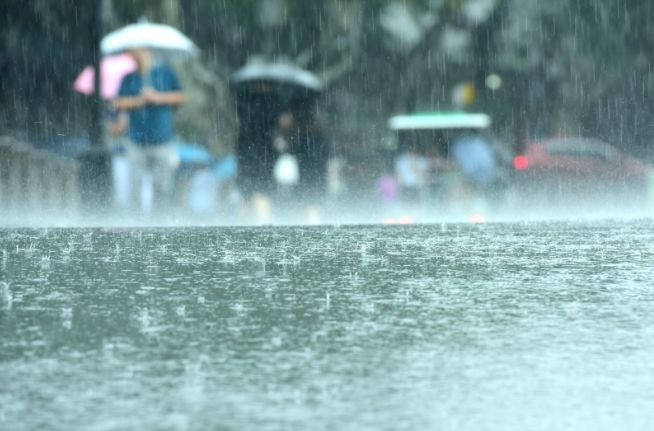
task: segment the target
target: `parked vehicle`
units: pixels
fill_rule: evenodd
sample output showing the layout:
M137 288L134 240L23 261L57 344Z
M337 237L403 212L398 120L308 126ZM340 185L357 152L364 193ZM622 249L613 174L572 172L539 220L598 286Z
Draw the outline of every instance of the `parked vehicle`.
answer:
M502 198L511 161L505 146L494 139L488 130L491 123L490 117L482 113L448 112L424 112L392 117L389 121L389 127L397 133L397 145L393 155L396 180L399 184L399 198L404 211L420 213L422 218L428 220L447 218L470 218L485 219L485 214L493 209Z
M532 213L540 211L553 210L573 215L575 211L582 211L581 215L586 215L589 210L599 213L627 210L646 211L652 200L652 166L642 160L624 153L603 141L587 138L576 137L572 138L555 138L532 142L526 145L523 153L516 156L513 161L514 171L513 185L515 209Z

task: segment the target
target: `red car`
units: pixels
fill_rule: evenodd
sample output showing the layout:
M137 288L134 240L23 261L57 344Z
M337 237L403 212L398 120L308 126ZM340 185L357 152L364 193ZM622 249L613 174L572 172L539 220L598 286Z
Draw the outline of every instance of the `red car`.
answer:
M529 211L556 210L594 210L601 214L603 209L611 213L624 210L635 211L642 213L647 211L654 196L651 191L653 170L650 165L632 156L626 154L606 143L598 140L586 138L554 138L527 144L522 154L516 156L513 161L514 171L514 198L515 208Z

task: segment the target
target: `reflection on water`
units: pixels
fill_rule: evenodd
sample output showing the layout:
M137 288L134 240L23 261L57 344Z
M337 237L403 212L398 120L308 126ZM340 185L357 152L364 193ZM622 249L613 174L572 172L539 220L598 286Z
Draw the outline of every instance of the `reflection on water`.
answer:
M0 429L198 429L649 429L654 412L654 328L653 299L654 224L647 222L620 222L362 227L0 230Z

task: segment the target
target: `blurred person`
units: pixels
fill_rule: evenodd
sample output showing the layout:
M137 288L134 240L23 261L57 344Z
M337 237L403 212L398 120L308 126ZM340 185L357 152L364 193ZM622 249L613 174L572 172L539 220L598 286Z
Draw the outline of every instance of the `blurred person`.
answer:
M413 148L409 148L398 156L395 161L395 173L397 178L397 182L400 187L400 197L404 202L413 204L418 203L421 199L428 181L430 166L429 160L425 156L420 154Z
M198 166L190 176L188 187L188 200L187 205L193 216L206 216L215 215L219 206L218 194L219 186L219 179L212 170L210 166Z
M137 70L125 76L122 80L118 96L113 103L114 109L128 113L129 119L126 133L131 142L127 147L127 153L132 165L133 180L141 196L140 206L146 213L155 208L161 215L172 206L177 162L176 153L171 142L173 135L173 108L183 103L184 95L176 74L168 65L155 62L151 50L144 48L136 48L127 51L135 60L138 66Z
M380 198L384 204L392 204L396 202L399 195L399 187L395 176L386 174L380 177L377 182L378 193Z
M328 158L326 170L327 194L333 199L340 197L347 191L347 187L344 176L346 168L346 161L343 157L337 156Z
M288 112L281 113L277 120L275 135L273 141L273 146L278 153L286 153L292 151L294 146L293 144L295 136L291 132L291 130L295 124L295 121L292 113Z
M276 155L272 171L272 175L276 186L273 197L275 212L281 219L287 221L293 216L297 209L295 205L297 202L297 187L300 177L298 162L297 157L293 154L296 149L296 130L295 118L291 112L282 112L277 118L272 145L275 151Z
M377 196L379 200L380 207L379 208L383 215L384 223L394 223L398 218L402 216L403 209L399 202L400 194L400 187L398 183L396 175L386 173L379 177L376 183L377 192Z
M125 211L131 209L133 198L135 192L129 158L126 153L125 133L128 127L128 116L126 112L118 111L109 108L108 112L106 126L106 131L109 147L112 153L112 172L114 196L114 204L117 209Z
M273 146L277 153L277 157L273 167L273 177L277 185L277 198L288 200L292 195L299 180L299 169L297 159L292 153L295 148L295 135L291 132L295 124L293 115L288 112L284 112L278 117L277 126L273 142Z
M438 144L427 147L426 155L429 165L429 170L427 180L427 192L429 204L443 209L447 208L448 203L452 197L452 192L456 192L458 182L460 182L460 176L457 172L454 162L443 155L440 148L444 144Z
M485 213L489 207L489 200L495 200L493 195L496 191L499 179L497 157L487 137L477 131L470 130L464 132L453 141L452 148L452 157L457 164L465 180L460 183L460 188L457 192L461 208L479 213Z
M316 114L301 107L297 107L292 111L284 112L278 116L273 142L273 146L278 155L273 170L273 176L277 184L277 191L276 198L282 211L280 215L286 219L299 216L301 221L312 223L317 223L321 217L321 208L326 195L326 172L328 155L324 143L323 134Z
M480 133L473 131L466 131L454 140L452 147L452 154L453 158L459 166L464 176L476 187L480 189L485 190L493 186L497 179L498 169L496 157L495 153L488 139Z

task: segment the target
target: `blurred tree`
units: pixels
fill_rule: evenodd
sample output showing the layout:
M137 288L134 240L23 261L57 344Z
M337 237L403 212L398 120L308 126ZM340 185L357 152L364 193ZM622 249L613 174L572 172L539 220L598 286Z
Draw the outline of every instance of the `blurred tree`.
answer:
M255 56L290 61L313 71L323 78L329 90L325 98L324 111L339 140L358 142L363 149L378 146L387 134L385 123L388 115L421 107L429 107L443 104L441 97L445 90L443 70L449 58L469 58L468 32L486 19L495 6L495 1L481 0L436 2L428 0L396 1L362 0L355 2L334 1L318 3L295 0L274 0L263 2L249 0L217 2L180 0L184 28L204 50L209 69L225 76Z
M478 98L475 108L490 111L501 134L521 142L532 136L556 133L574 133L600 137L634 150L647 151L651 134L654 83L650 54L654 49L653 3L640 0L598 2L594 0L401 0L373 0L309 2L305 0L104 0L106 24L108 31L143 17L178 26L202 48L202 61L179 65L190 100L178 114L179 128L184 137L226 152L233 143L234 117L228 86L228 76L254 56L291 61L320 75L328 85L321 109L337 142L365 151L382 146L388 133L384 124L390 115L411 110L449 108L451 88L462 80L476 83ZM86 123L86 99L71 92L70 83L85 64L91 63L89 42L83 34L90 18L90 7L77 1L3 0L0 31L0 97L0 128L26 131L34 140L79 132ZM502 86L490 88L485 83L491 73L500 78Z
M521 123L524 129L523 137L556 133L595 136L627 149L644 152L649 146L648 138L651 134L650 114L653 102L654 84L651 73L652 63L647 54L654 48L654 30L651 25L654 6L651 2L632 0L601 2L591 0L538 2L517 0L504 0L496 27L492 29L491 48L496 54L490 60L491 69L499 71L508 77L508 91L501 94L495 105L501 111L503 106L512 106L512 121Z
M72 82L84 65L90 63L91 47L84 36L92 19L92 7L81 7L75 0L65 0L54 2L39 0L28 2L17 0L3 0L0 14L0 101L0 131L9 129L34 141L45 141L72 134L81 133L88 124L86 117L89 110L84 98L72 92Z

